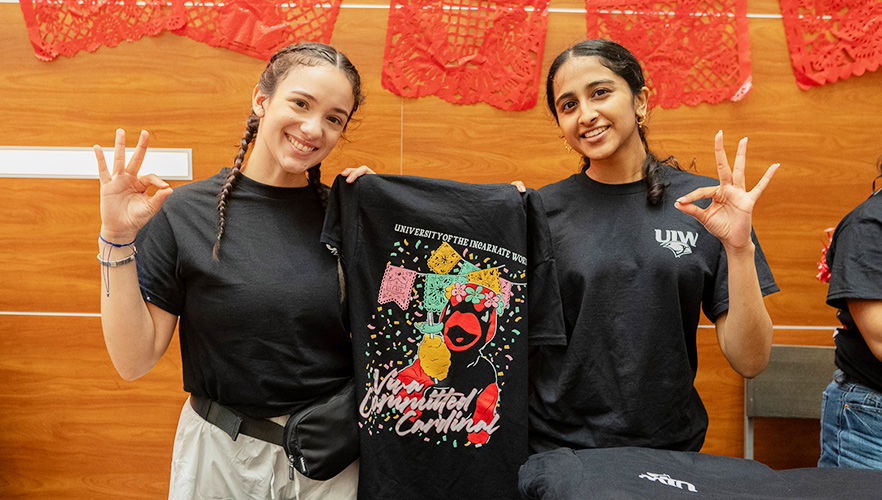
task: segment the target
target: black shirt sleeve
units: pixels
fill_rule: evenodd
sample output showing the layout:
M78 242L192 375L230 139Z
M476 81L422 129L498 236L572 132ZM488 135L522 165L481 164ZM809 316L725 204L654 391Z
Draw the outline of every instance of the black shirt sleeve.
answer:
M566 345L566 339L560 291L553 253L553 248L550 231L541 197L535 190L529 190L526 194L527 227L528 231L528 273L529 277L528 298L530 306L529 325L530 345Z
M831 276L827 298L827 303L833 307L844 308L846 299L882 299L882 242L882 221L876 218L857 216L852 223L841 224L834 234L835 241L828 253L827 261L830 266Z
M184 299L184 284L177 270L177 258L178 252L176 240L164 210L159 210L139 232L136 239L136 246L138 250L137 263L138 276L142 295L145 300L178 317L182 314Z

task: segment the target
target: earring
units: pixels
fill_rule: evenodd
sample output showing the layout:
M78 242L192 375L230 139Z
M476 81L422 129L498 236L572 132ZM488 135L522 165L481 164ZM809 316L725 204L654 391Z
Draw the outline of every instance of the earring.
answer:
M637 115L636 120L636 122L639 128L643 128L645 123L645 116L641 115Z
M568 153L572 153L573 149L572 148L566 140L565 138L564 140L564 146Z

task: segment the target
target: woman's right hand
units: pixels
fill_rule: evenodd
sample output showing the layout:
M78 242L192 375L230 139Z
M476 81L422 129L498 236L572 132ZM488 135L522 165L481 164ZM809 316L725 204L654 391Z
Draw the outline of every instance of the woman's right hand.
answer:
M117 243L129 242L134 240L137 233L158 210L165 199L172 192L172 188L155 174L149 174L142 177L137 177L147 149L149 135L147 131L142 130L131 160L125 165L125 131L117 128L115 139L113 167L112 174L108 169L102 148L98 145L93 146L98 165L98 174L101 185L100 196L100 212L102 221L101 234L105 240ZM146 192L150 186L154 186L158 189L151 196Z

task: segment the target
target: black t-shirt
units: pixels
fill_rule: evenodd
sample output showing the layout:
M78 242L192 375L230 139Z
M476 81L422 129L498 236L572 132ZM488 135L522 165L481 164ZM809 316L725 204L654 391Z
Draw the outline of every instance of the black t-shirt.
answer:
M703 500L731 500L736 499L765 500L829 500L833 499L874 500L879 498L882 471L862 469L832 468L801 468L776 471L757 461L709 454L633 447L574 450L563 448L533 455L520 470L520 489L524 500L642 499L663 500L680 500L696 498Z
M418 177L369 175L350 185L339 179L334 183L322 240L342 255L355 362L361 431L361 463L358 498L447 499L456 498L517 499L517 468L527 459L527 343L564 343L563 325L547 225L535 191L522 195L510 184L476 185Z
M601 184L580 173L540 189L553 239L568 340L568 347L541 347L534 357L536 390L530 401L531 449L542 451L564 446L576 449L621 446L637 446L697 451L702 445L708 422L706 411L693 384L697 366L696 332L702 310L711 321L728 309L727 259L722 243L692 217L676 209L673 201L699 187L718 184L716 180L665 167L666 181L670 183L662 203L656 207L648 205L642 181L618 185ZM763 295L778 290L755 236L757 270Z
M352 371L351 345L342 323L336 260L319 241L324 212L311 188L281 188L261 184L243 176L230 196L219 262L211 259L217 228L217 197L228 170L224 169L216 176L176 188L137 237L139 279L144 299L181 318L179 327L183 366L184 390L213 400L259 418L288 414L306 403L345 384Z
M848 310L846 299L859 299L882 300L882 194L878 191L844 217L835 230L826 257L831 274L826 304L841 309ZM860 332L856 327L838 329L835 339L836 348L835 359L836 365L851 379L882 393L882 362L873 355Z

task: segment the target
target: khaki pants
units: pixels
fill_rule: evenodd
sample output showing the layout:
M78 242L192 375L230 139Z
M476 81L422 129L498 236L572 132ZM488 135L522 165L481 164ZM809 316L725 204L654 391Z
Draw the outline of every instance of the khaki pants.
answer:
M240 434L234 442L227 433L206 421L195 412L188 401L183 406L175 438L168 500L351 500L356 498L359 466L357 460L334 478L326 481L311 480L294 469L294 480L289 480L289 463L284 450L279 446ZM276 417L273 421L283 424L288 417Z

